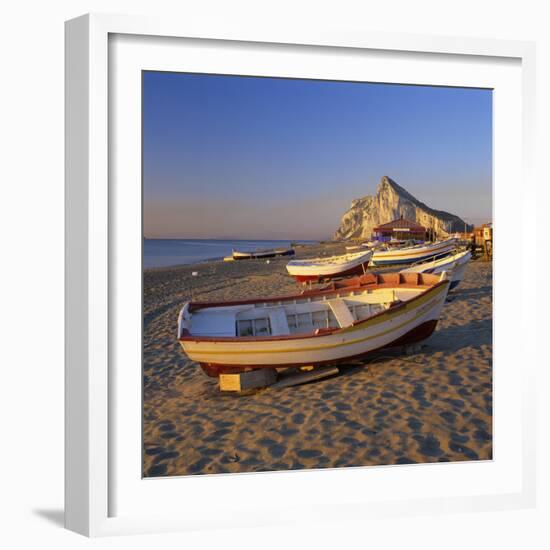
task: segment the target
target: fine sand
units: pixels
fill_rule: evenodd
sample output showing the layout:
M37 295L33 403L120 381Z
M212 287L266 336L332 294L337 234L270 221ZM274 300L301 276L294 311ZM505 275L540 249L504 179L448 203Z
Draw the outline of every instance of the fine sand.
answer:
M360 365L343 366L339 376L304 385L283 389L267 389L240 394L219 392L217 379L207 377L198 365L188 360L176 339L177 316L182 304L192 296L196 300L214 300L293 293L300 289L286 273L287 258L231 262L212 262L172 268L146 270L144 276L144 421L144 476L160 476L226 473L492 459L492 264L481 260L470 262L464 279L456 291L450 294L436 331L415 355L406 355L400 350L381 353ZM299 246L297 258L345 252L341 244Z

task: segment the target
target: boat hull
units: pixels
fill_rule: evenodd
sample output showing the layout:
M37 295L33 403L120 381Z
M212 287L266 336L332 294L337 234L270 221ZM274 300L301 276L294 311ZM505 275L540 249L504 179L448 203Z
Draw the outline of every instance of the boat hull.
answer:
M327 281L336 278L344 277L366 273L370 261L372 257L372 252L368 250L366 251L340 257L327 258L323 259L321 258L310 260L294 260L288 263L286 267L289 274L298 282L314 282ZM333 260L339 258L346 258L346 261L337 263ZM319 263L315 263L318 259Z
M236 372L260 368L274 368L309 365L319 365L336 364L363 357L375 351L388 347L410 343L426 338L434 331L449 289L449 280L444 280L428 288L423 293L408 301L399 303L380 313L347 327L327 332L319 331L312 333L287 336L262 338L231 338L225 339L195 338L191 335L180 337L180 342L185 352L191 360L201 364L206 373L213 377L221 373Z
M469 253L468 261L463 262L458 264L457 266L453 268L451 277L450 290L454 289L459 285L463 278L469 260L471 256Z
M238 366L219 363L206 363L198 362L204 373L211 377L219 377L220 374L235 374L263 368L270 368L274 369L288 367L294 367L311 366L315 367L331 365L335 365L366 359L373 354L382 350L400 346L411 345L425 340L430 337L437 327L438 319L432 319L421 324L395 340L379 348L366 351L353 356L349 356L338 359L312 362L308 361L299 364L295 363L284 365L238 365Z
M410 264L429 259L434 256L449 253L455 248L456 242L453 238L449 240L427 246L423 246L415 248L374 252L371 262L373 266L384 266Z
M316 275L293 275L294 279L299 283L316 282L321 282L325 280L329 280L333 278L364 274L367 270L369 262L368 260L358 265L343 271L333 273Z
M233 260L237 260L262 259L266 259L284 256L291 256L295 255L295 249L288 249L286 250L277 250L254 252L245 252L233 251L232 256Z
M400 271L402 273L422 273L439 274L444 271L448 273L450 278L450 290L454 289L459 285L463 278L467 265L471 258L471 254L468 250L457 254L439 259L432 262L428 262L407 268Z

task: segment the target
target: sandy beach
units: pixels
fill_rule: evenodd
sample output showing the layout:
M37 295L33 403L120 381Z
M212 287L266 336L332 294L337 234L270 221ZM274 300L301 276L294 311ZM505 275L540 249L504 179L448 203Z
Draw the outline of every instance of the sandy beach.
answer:
M435 333L423 343L419 353L406 355L400 350L379 354L362 363L341 367L339 376L304 385L283 389L267 389L239 394L219 392L217 379L207 377L198 365L187 359L176 339L176 326L179 309L192 296L196 300L222 300L293 293L301 289L286 273L287 258L231 262L216 261L170 268L149 269L144 272L144 425L143 473L146 477L399 464L492 459L492 264L480 259L470 262L461 285L449 297ZM297 258L345 252L343 244L329 243L297 247Z

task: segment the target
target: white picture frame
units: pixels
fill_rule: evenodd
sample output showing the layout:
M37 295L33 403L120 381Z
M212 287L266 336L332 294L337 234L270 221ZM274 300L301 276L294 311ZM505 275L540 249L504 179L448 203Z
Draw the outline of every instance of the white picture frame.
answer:
M420 55L443 66L461 59L497 66L513 65L519 99L516 109L520 116L508 127L520 131L499 147L495 162L496 222L503 242L520 243L520 258L533 257L534 241L522 241L522 232L506 225L506 177L519 176L525 189L531 184L534 133L535 47L529 42L390 34L375 32L354 33L304 30L297 34L279 29L270 33L252 29L220 33L171 19L110 15L87 15L66 22L66 497L66 528L88 536L186 530L241 525L283 524L294 520L295 511L284 506L285 492L277 498L262 500L262 491L301 483L313 495L301 503L300 521L323 521L327 517L322 506L315 506L316 489L327 480L326 491L333 520L399 516L412 514L533 507L535 498L534 366L535 336L529 333L525 319L535 314L535 287L519 284L523 321L506 332L506 309L498 307L503 294L495 289L495 309L504 322L495 324L503 342L519 331L526 348L514 391L520 391L521 414L516 430L496 448L495 461L474 471L470 464L402 466L376 469L355 468L329 472L297 472L151 480L121 480L117 456L132 453L141 443L135 439L141 420L138 415L124 440L116 414L129 421L139 401L135 394L119 406L121 381L113 375L113 319L111 305L115 264L131 265L112 255L122 217L109 185L111 177L119 177L109 161L109 141L113 135L112 88L122 67L110 61L109 44L113 37L130 37L135 43L153 37L194 40L197 67L208 62L200 53L201 40L216 48L245 47L270 49L285 48L285 55L299 57L300 52L382 52L405 59ZM241 492L243 496L242 510L205 516L197 504L195 514L180 512L154 514L139 502L159 496L152 487L174 492L183 483L208 495L221 491ZM361 487L367 469L370 490L399 478L404 485L411 471L419 482L432 477L434 487L444 478L477 475L497 484L506 477L511 483L471 492L470 488L447 495L419 491L413 483L409 492L390 498L367 499L362 491L346 493L346 487ZM503 368L495 379L503 388L500 405L503 419L514 385L508 369ZM498 268L499 239L495 243L495 269L505 285L507 274ZM514 164L509 175L500 166L507 155ZM457 86L464 77L437 76ZM161 52L169 66L169 44L163 44ZM259 499L247 507L245 499L256 493ZM126 498L113 498L114 490L127 492ZM116 501L137 503L119 510ZM131 64L136 60L127 49L124 59ZM506 97L507 81L502 77L502 97ZM143 485L144 495L130 492ZM141 374L129 372L134 384ZM520 280L528 275L520 270L515 275ZM503 352L499 361L513 361ZM537 269L532 259L529 269ZM502 119L497 118L496 133Z

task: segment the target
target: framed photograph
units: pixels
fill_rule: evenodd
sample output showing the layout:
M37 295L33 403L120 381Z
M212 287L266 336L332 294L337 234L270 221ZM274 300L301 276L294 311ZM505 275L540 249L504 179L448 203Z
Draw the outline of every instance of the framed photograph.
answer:
M534 112L534 45L524 42L345 32L289 34L282 31L221 34L160 19L90 14L66 23L66 527L88 536L307 522L533 506L535 497L534 376L535 341L528 322L535 314L535 289L524 270L508 270L511 248L520 262L535 257L524 218L529 194ZM520 181L525 191L519 197L509 191Z

